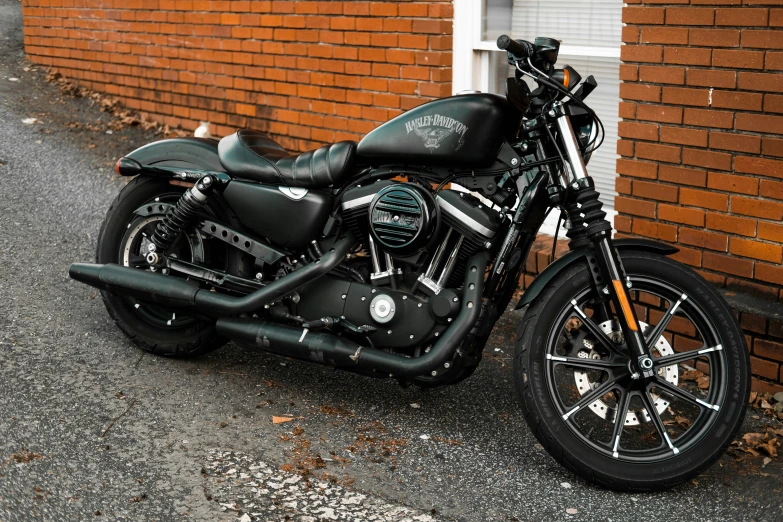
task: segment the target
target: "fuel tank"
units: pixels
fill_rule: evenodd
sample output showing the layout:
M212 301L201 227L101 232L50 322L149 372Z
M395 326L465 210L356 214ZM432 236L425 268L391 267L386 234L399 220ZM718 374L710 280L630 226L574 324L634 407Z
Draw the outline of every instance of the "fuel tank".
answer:
M441 166L482 167L490 165L496 157L503 142L517 131L522 115L509 104L505 97L483 93L471 93L440 99L424 104L394 118L366 135L357 146L357 155L360 161L373 164L390 162L421 165L434 164Z

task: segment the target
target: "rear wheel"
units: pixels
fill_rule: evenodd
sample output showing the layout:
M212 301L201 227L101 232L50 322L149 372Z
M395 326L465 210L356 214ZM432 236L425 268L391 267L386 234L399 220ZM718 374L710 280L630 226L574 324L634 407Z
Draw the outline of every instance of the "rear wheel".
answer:
M745 412L750 385L748 356L743 336L732 313L720 295L709 284L687 267L664 257L646 252L622 253L622 261L632 284L632 295L646 339L653 344L654 378L646 380L633 372L629 364L631 358L612 308L594 289L587 265L572 266L553 280L525 314L516 346L514 365L515 383L526 419L539 441L556 460L582 477L619 491L656 490L676 485L702 472L722 455L739 429Z
M216 335L213 323L102 290L103 301L110 315L120 329L139 347L157 355L176 357L194 357L210 352L225 344L226 340ZM144 270L149 269L144 258L153 233L163 217L159 211L142 217L134 212L141 207L176 203L186 188L169 184L166 180L138 176L125 186L111 205L99 233L96 257L98 263L115 263ZM225 247L219 246L219 251L204 244L198 233L191 231L177 238L167 252L185 261L218 264L221 269L233 269L234 273L245 273L244 264L233 255L227 253Z

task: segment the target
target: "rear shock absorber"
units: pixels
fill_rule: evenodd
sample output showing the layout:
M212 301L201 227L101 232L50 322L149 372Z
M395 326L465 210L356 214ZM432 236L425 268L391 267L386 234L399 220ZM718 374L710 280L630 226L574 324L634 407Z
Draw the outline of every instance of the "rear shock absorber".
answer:
M159 254L165 252L186 228L196 222L200 210L204 208L217 182L213 175L205 175L192 187L185 192L177 202L175 207L169 210L157 227L151 238L147 260L151 265L158 264Z
M575 194L565 208L571 225L566 234L570 240L569 245L570 250L588 246L591 242L589 238L597 233L611 231L612 226L606 219L606 213L602 209L603 204L599 199L599 193L594 188L593 178L585 177L576 182Z

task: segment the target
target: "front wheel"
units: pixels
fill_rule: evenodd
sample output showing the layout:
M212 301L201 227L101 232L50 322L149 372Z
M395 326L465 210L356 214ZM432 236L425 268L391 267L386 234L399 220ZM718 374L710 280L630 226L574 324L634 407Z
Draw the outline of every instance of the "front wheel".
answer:
M728 305L709 283L685 266L662 256L644 252L621 252L621 258L632 285L631 295L647 342L653 344L654 377L647 380L631 371L630 356L613 308L606 297L595 291L587 263L574 265L555 277L524 315L515 349L514 370L516 388L528 423L538 440L559 463L586 479L615 490L632 491L658 490L676 485L700 473L721 457L742 424L750 389L749 358L742 333Z

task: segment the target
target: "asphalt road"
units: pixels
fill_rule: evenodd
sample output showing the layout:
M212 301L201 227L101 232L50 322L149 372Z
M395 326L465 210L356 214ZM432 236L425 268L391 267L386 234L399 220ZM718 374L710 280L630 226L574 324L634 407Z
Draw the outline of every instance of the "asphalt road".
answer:
M112 324L94 290L67 279L68 264L93 259L97 232L106 208L123 183L110 171L113 158L152 137L134 129L105 134L106 116L87 100L62 98L55 87L43 82L44 72L23 62L18 1L0 0L0 351L0 521L43 520L462 520L780 520L783 480L781 462L739 461L728 455L698 479L667 492L645 495L616 494L585 484L550 459L529 432L515 402L508 362L517 315L507 313L490 342L488 357L472 378L457 386L427 392L228 347L208 357L186 362L143 355ZM772 422L760 415L747 419L746 428L754 431ZM290 422L275 424L272 417L294 417ZM35 116L42 123L27 125L21 120Z

